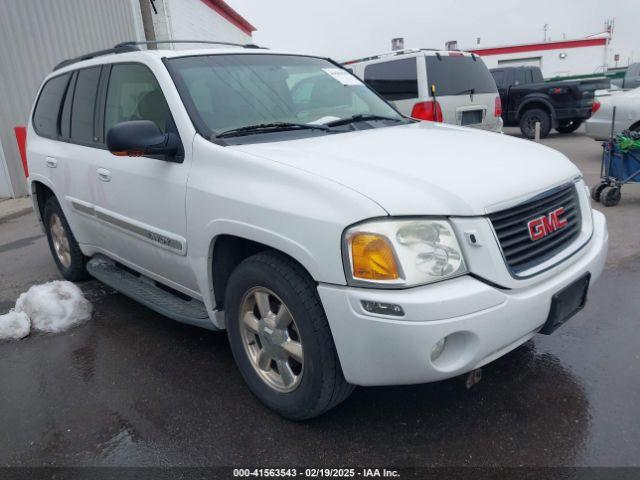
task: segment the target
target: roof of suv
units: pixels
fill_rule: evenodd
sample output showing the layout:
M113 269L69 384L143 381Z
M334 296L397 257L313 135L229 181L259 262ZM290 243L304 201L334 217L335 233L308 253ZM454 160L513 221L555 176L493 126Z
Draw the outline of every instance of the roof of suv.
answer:
M382 53L377 55L349 60L340 63L344 65L348 65L382 59L393 59L393 57L399 57L420 54L427 56L444 56L457 55L472 56L476 55L471 52L456 50L442 50L426 48L417 48L413 49L407 49Z
M107 50L86 55L86 58L80 57L76 59L65 60L54 67L53 72L57 74L85 67L109 63L113 63L119 60L130 61L135 58L147 57L158 58L172 58L189 56L204 55L245 54L263 54L267 55L271 54L313 56L316 55L294 54L296 53L267 50L263 48L244 48L241 46L228 47L199 48L175 50L171 49L124 50L120 51L115 50Z

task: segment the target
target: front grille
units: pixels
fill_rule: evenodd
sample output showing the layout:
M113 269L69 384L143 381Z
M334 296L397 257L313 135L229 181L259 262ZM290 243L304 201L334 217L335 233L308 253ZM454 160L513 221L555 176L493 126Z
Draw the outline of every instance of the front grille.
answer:
M565 248L579 235L581 228L580 204L575 186L571 184L547 192L533 199L508 209L488 215L496 233L507 264L513 273L519 273L535 266L550 258ZM565 213L560 217L568 222L566 226L549 233L544 237L534 241L530 237L528 225L529 221L545 216L563 206Z

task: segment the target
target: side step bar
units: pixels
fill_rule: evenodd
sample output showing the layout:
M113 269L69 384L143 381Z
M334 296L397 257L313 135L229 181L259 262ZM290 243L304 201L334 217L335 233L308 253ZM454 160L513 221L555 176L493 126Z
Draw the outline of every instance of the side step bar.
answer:
M137 275L124 268L120 267L116 262L103 255L95 255L87 264L87 270L93 277L130 298L163 315L177 321L211 330L218 330L211 321L208 314L204 303L195 299L186 299L165 289L158 286L155 281L143 275Z

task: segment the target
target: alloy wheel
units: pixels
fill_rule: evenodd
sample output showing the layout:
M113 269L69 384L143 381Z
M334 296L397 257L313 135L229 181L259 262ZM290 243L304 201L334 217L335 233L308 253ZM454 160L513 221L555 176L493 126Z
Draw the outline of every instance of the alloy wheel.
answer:
M268 386L279 392L286 393L293 391L299 385L302 378L304 367L303 346L298 327L291 313L283 301L272 291L263 287L257 287L251 289L244 295L239 312L240 330L242 342L251 364L258 375Z

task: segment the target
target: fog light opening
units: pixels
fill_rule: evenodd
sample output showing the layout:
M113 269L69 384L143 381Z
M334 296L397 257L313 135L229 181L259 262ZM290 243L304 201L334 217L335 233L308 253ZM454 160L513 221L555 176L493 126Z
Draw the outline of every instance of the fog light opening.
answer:
M382 315L399 316L404 316L404 310L400 305L389 303L380 302L374 301L362 300L361 304L364 310L370 313L378 314Z
M433 346L431 353L431 360L432 362L439 358L444 350L446 343L446 337L445 337L441 339Z

